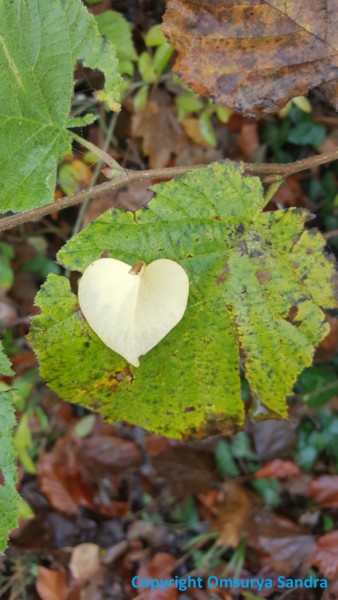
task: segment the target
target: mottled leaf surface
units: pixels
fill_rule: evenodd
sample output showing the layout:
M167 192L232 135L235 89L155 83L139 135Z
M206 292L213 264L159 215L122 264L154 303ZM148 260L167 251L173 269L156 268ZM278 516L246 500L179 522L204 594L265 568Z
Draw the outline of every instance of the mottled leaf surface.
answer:
M1 424L0 437L0 472L2 480L0 484L0 554L6 549L9 532L17 526L19 507L19 496L16 490L17 476L13 438L13 429L15 425L15 421L14 410L12 402L12 392L5 384L0 381L0 420ZM13 373L8 359L3 352L2 346L0 342L0 375L11 376Z
M331 102L338 108L338 0L314 0L307 2L300 0L213 0L209 2L202 0L168 0L162 29L178 53L174 69L194 91L214 98L215 102L241 112L253 115L263 112L273 112L285 105L290 98L306 94L311 87L322 86Z
M323 253L324 241L319 233L302 229L309 216L305 210L291 209L273 212L261 212L266 203L260 180L254 177L244 177L240 168L231 163L215 164L154 187L156 194L147 207L134 214L113 209L105 213L63 247L57 258L67 269L81 271L104 253L133 265L140 260L148 263L159 258L175 259L186 271L191 282L188 307L182 321L151 351L142 357L140 368L130 367L122 358L106 347L92 331L79 312L77 297L70 288L68 278L51 275L36 298L42 314L33 318L30 340L39 358L42 374L52 388L65 399L99 410L110 420L124 420L170 436L206 433L217 427L226 429L232 423L243 424L244 409L240 391L240 364L242 364L257 404L253 411L269 412L285 417L287 413L285 400L301 370L311 363L314 347L328 332L322 308L336 305L331 283L335 267Z
M87 67L100 69L105 74L105 89L99 93L99 98L106 101L112 109L117 109L122 81L118 72L118 66L113 45L101 37L94 19L80 0L28 0L1 0L0 6L0 212L12 211L16 212L52 202L55 185L57 160L72 150L67 125L75 125L68 121L73 90L73 73L77 59L81 60Z

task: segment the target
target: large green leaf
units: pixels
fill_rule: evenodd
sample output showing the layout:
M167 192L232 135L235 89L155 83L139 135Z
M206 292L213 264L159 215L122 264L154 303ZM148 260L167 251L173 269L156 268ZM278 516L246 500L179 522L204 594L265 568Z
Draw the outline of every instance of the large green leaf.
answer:
M0 178L1 185L0 202L0 212L19 211L52 202L55 185L57 161L71 150L71 144L67 126L74 124L69 119L73 87L73 76L76 60L82 60L87 67L100 69L105 74L105 89L98 94L99 99L105 100L112 109L117 109L122 84L114 49L111 43L100 36L95 20L80 0L1 0L0 7Z
M323 253L324 241L319 233L302 229L309 216L305 210L294 209L272 212L261 212L266 203L259 178L243 177L241 169L230 163L223 165L217 163L166 183L154 186L157 195L148 206L135 214L114 210L108 211L67 243L57 257L67 269L82 271L103 253L131 264L141 260L147 263L159 258L169 258L181 264L189 275L190 291L188 307L183 319L158 346L141 358L141 367L128 367L125 360L106 347L92 331L78 310L78 301L66 278L51 275L36 298L42 314L34 318L30 339L40 360L42 374L53 389L66 399L98 410L110 419L125 420L171 436L197 432L201 435L214 427L244 422L244 410L240 392L240 367L242 363L256 402L253 412L271 412L284 417L287 413L285 398L291 391L297 376L312 360L314 347L329 331L321 307L337 306L331 286L335 266Z
M16 490L17 476L17 471L15 463L15 455L13 439L13 429L15 425L15 419L12 401L12 392L4 383L0 381L0 420L1 424L0 439L0 471L3 481L0 486L0 554L4 551L6 547L8 538L8 533L17 526L19 509L19 504L20 498ZM0 342L0 375L11 376L13 373L8 359L4 354Z

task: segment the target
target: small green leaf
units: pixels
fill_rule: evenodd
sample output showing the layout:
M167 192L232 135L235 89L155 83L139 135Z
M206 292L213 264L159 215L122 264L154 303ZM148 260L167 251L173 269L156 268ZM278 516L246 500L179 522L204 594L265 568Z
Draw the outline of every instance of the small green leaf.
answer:
M164 71L168 64L173 53L173 47L168 44L163 44L157 48L154 54L153 61L153 66L158 76Z
M143 85L137 92L134 97L133 100L133 105L135 112L139 112L146 104L148 99L149 89L148 85Z
M160 29L160 25L155 25L149 29L145 36L144 40L147 47L150 47L159 46L163 44L167 43L167 40L163 33L162 33Z
M67 243L57 257L66 269L82 271L103 253L132 265L141 260L147 264L161 257L177 261L187 272L190 282L189 304L182 320L152 351L142 357L140 368L131 367L96 336L78 311L78 301L66 278L50 275L35 300L42 313L33 318L30 339L40 361L41 373L54 390L66 399L98 410L110 420L125 420L173 437L207 431L225 423L243 423L244 407L241 397L241 363L254 397L265 407L265 412L287 417L286 396L290 395L297 376L312 360L314 348L329 330L322 307L333 308L337 305L332 284L335 268L324 253L325 242L319 232L302 229L309 216L307 211L294 208L272 212L261 212L267 202L259 178L243 176L241 168L231 163L215 164L193 171L176 180L154 186L155 196L146 208L134 214L117 210L109 210Z
M231 448L229 444L223 440L220 440L216 447L215 455L215 459L217 466L219 472L221 476L226 477L235 477L239 476L239 470L236 463L233 458Z
M232 113L232 110L225 107L217 106L215 110L217 117L221 123L225 124L228 123Z
M111 43L115 46L116 53L119 60L126 62L130 65L132 62L137 60L137 54L133 42L131 34L131 25L123 16L123 15L115 11L109 10L99 14L95 17L100 33L106 36ZM120 64L120 71L125 73L125 65Z
M100 36L95 20L80 0L30 0L26 3L19 0L1 0L0 5L0 77L1 81L0 102L1 109L0 122L0 171L1 189L0 212L24 210L49 203L53 200L58 160L71 151L71 139L67 129L75 121L68 121L73 91L73 74L77 60L81 60L86 67L102 70L105 77L105 89L95 95L113 110L118 110L123 81L118 72L118 64L113 45Z
M209 106L200 114L199 121L200 131L203 137L207 143L214 147L217 145L217 141L216 136L211 120L211 112Z
M153 82L156 78L156 74L151 56L147 52L143 52L138 59L138 67L143 81L148 82Z
M14 438L14 446L17 453L19 459L22 465L27 472L32 474L36 473L36 468L31 458L30 453L33 448L33 442L29 424L29 416L26 411L22 416L17 427Z
M200 111L204 106L203 102L199 98L198 96L193 93L188 92L184 94L176 96L175 99L175 103L177 108L178 114L178 120L181 121L189 114Z

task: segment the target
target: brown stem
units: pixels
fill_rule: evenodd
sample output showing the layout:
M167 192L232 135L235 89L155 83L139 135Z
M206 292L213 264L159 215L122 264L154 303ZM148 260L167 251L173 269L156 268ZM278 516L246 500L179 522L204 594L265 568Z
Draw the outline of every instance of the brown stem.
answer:
M0 232L30 221L35 221L49 214L80 203L86 200L95 198L103 194L117 190L136 181L140 181L150 179L169 179L199 168L205 167L206 165L192 165L188 166L182 166L139 171L126 170L124 174L114 180L105 182L90 189L67 196L58 201L53 202L44 206L32 209L16 215L4 218L0 222ZM313 168L318 166L338 159L338 149L291 163L280 164L276 163L264 163L258 164L252 163L241 163L246 173L253 175L282 175L286 177L304 170Z

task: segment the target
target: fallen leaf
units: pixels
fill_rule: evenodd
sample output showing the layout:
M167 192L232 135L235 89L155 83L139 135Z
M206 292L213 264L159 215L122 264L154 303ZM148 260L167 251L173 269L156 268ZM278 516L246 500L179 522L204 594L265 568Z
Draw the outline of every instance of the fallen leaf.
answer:
M301 0L282 2L278 0L248 0L240 2L192 0L169 0L163 20L162 30L179 54L173 69L181 76L182 80L196 92L213 98L216 103L253 116L262 112L274 112L285 105L292 97L305 95L311 87L322 86L331 102L338 108L337 59L336 13L337 9L336 2L327 3L320 0L305 3Z
M241 151L245 159L248 159L254 155L260 147L260 143L258 129L258 122L250 123L245 122L237 138L237 146Z
M148 563L142 562L137 573L140 579L149 579L151 580L160 579L164 580L169 579L176 564L176 560L175 557L168 553L162 552L157 552ZM149 590L147 589L142 592L142 600L177 600L178 596L178 592L176 588L167 588L164 590L159 589Z
M312 481L309 487L309 495L319 504L323 507L327 507L338 508L338 475L323 475Z
M298 466L293 462L279 459L276 459L260 468L254 475L254 479L265 479L273 477L280 480L286 479L293 476L300 474L300 470Z
M251 425L249 428L252 433L254 441L254 447L260 461L265 462L270 461L276 458L283 458L283 456L288 456L295 443L296 439L295 433L292 429L290 423L283 421L276 421L269 420Z
M338 348L338 319L327 314L327 321L330 326L330 330L328 334L322 341L316 351L315 356L315 361L321 361L326 362L331 360L335 354Z
M38 572L36 582L36 589L41 600L66 600L68 595L67 576L64 572L46 568L40 565L38 568Z
M316 547L312 557L312 564L318 567L325 577L330 578L338 575L338 531L336 530L324 535L317 540Z
M305 207L310 208L309 201L306 197L304 193L300 183L296 176L291 176L286 179L282 183L273 197L272 201L277 208L294 207Z
M69 566L71 572L74 578L88 581L89 580L96 575L101 568L101 565L99 557L100 549L98 545L91 543L84 543L78 545L73 548Z
M300 527L295 523L288 519L280 516L274 513L268 508L264 508L255 513L248 523L247 530L247 541L248 545L254 548L261 556L262 564L272 569L279 574L288 574L301 568L304 572L311 563L311 557L315 549L315 542L313 536L309 535Z
M132 120L132 135L137 138L142 138L142 150L145 155L149 157L149 161L150 167L155 169L168 165L172 156L179 154L190 144L181 126L178 122L171 106L171 102L169 94L163 90L157 90L150 96L149 100L142 110L134 114Z
M214 518L212 520L212 526L219 534L217 543L228 547L235 547L237 546L246 527L246 524L250 514L251 509L254 503L254 494L237 483L229 482L222 488L222 494L218 493L218 500L213 507Z
M166 483L169 487L175 498L184 498L188 495L196 492L208 489L216 476L216 470L214 461L211 453L199 449L197 450L187 445L178 445L178 446L153 457L153 465L159 476L165 477Z

